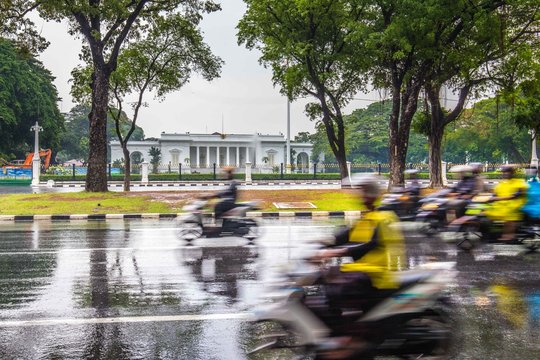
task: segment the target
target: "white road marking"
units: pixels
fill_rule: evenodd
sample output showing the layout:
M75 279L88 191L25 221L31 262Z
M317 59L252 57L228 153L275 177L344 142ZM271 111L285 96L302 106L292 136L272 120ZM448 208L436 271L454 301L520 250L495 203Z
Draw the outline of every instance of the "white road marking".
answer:
M71 325L111 324L118 323L132 323L155 322L188 321L223 320L231 320L235 319L242 320L248 320L253 316L249 313L224 313L220 314L190 314L180 315L158 316L140 316L120 317L98 318L59 318L47 319L25 320L20 320L0 321L0 328L6 328L38 326Z

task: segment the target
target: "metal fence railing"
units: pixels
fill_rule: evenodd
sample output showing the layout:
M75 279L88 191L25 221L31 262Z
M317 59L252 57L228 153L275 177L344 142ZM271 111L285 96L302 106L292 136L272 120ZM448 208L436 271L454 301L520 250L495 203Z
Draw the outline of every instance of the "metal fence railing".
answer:
M259 165L251 167L251 173L256 178L280 179L293 178L297 179L340 178L340 171L338 163L321 163L310 163L309 166L301 167L292 166L288 169L284 164L270 165ZM224 167L213 164L209 167L195 167L183 164L149 164L150 180L179 180L202 179L206 180L219 179ZM47 171L46 176L68 180L83 180L87 173L87 167L73 165L68 167L53 166ZM383 163L350 163L350 173L375 173L381 175L388 174L390 170L389 164ZM125 169L121 166L114 166L108 163L108 174L109 180L122 180ZM429 174L429 165L425 163L407 163L405 169L417 169L420 173ZM132 178L136 179L141 176L142 164L132 164L131 169ZM485 163L484 172L493 172L499 169L504 163ZM245 167L238 167L235 172L240 179L245 172ZM519 168L526 168L529 164L512 164ZM461 164L445 163L448 171L452 166Z

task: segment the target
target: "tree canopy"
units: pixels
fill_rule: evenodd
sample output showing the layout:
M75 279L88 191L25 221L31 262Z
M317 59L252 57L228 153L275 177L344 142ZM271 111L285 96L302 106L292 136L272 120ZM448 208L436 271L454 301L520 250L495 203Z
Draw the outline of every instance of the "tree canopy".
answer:
M247 48L261 50L260 63L272 69L274 84L280 87L282 93L292 100L304 97L309 97L316 100L306 106L306 112L311 119L318 122L318 127L324 128L329 145L339 165L342 177L348 175L345 160L345 130L342 109L366 83L366 68L362 62L361 52L366 51L361 45L363 26L358 20L366 16L368 9L361 1L331 0L245 0L248 9L238 25L238 33L239 43L245 44Z
M117 69L119 56L126 47L126 43L135 43L149 30L148 24L157 17L166 17L178 15L195 24L199 23L203 14L219 10L220 6L211 0L110 0L106 1L86 0L60 1L56 0L2 0L2 9L9 17L14 16L20 21L31 27L32 23L26 15L34 9L38 11L41 17L47 20L60 21L67 20L69 25L69 33L84 40L81 59L90 61L92 67L91 86L92 90L91 101L92 106L89 116L89 142L88 173L86 179L86 190L95 192L100 191L107 191L107 116L109 101L109 85L111 74ZM19 27L7 26L6 32L17 33Z
M527 162L530 154L531 136L526 129L520 129L514 122L512 117L513 109L501 99L489 98L478 102L463 112L456 122L448 127L443 142L443 160L448 162L461 163L477 161L481 162L500 163L507 161L511 163L520 163Z
M24 157L26 152L33 151L34 135L29 129L37 120L44 130L40 135L40 147L45 148L50 148L54 151L58 150L62 133L64 129L64 119L57 106L58 96L57 90L53 83L54 79L49 71L44 67L42 63L26 52L21 52L12 41L0 39L0 153L11 158L15 157L20 158Z
M388 163L388 141L389 137L387 121L392 110L392 105L390 101L381 101L370 104L367 108L354 110L351 114L344 116L347 152L347 160L357 163ZM427 140L426 136L413 132L411 138L407 161L415 163L425 162L427 158ZM318 154L323 153L325 157L325 162L334 162L335 160L326 140L324 129L319 129L313 134L309 138L314 145L313 153Z
M74 159L86 161L88 157L88 129L89 125L88 114L90 109L90 105L77 105L70 110L65 116L66 120L65 125L65 132L61 135L60 148L57 157L60 162ZM107 120L107 137L108 141L117 139L115 127L115 121L110 115ZM130 130L132 123L124 112L120 118L120 129L124 135ZM136 126L131 138L136 141L144 140L144 130L140 127Z

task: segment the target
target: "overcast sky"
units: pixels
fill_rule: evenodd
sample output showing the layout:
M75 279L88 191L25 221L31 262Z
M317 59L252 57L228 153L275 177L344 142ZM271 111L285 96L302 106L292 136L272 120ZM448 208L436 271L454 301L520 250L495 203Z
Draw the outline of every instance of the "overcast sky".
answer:
M273 87L271 79L271 71L262 67L258 62L259 53L237 45L235 26L245 11L245 5L242 0L222 0L222 11L206 16L201 26L207 42L215 54L221 57L225 62L220 78L211 82L195 77L179 91L168 95L165 101L159 103L149 95L146 99L149 105L140 112L138 123L144 130L147 137L158 137L161 132L175 132L182 133L187 131L201 133L221 131L223 117L225 133L251 133L258 132L268 134L286 133L286 98L279 94L279 89ZM68 112L74 104L70 95L70 72L79 62L78 56L82 42L68 35L66 23L53 23L37 20L43 36L51 42L50 47L39 57L56 78L55 82L62 100L60 107L63 112ZM315 125L304 114L306 100L293 103L291 109L291 132L293 136L300 131L313 131ZM368 101L354 100L345 112L369 105ZM359 96L376 99L375 94Z

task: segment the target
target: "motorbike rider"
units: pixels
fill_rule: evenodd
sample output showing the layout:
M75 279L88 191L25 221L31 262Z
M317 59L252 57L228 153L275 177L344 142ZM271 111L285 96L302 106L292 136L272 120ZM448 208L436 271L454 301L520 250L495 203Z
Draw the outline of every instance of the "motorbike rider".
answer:
M481 163L471 163L472 169L472 175L475 181L475 187L473 191L474 195L488 191L485 181L485 178L481 175L483 168L483 164Z
M528 188L527 193L527 201L525 205L522 210L526 217L530 220L538 221L540 218L540 182L538 181L537 174L538 172L536 168L530 168L526 170Z
M360 199L366 209L361 218L349 229L343 231L335 236L334 248L323 250L313 257L313 261L336 257L351 257L355 261L330 268L325 278L330 307L340 308L344 307L362 309L374 303L385 290L394 289L400 287L396 272L404 262L405 251L404 238L398 226L399 220L393 211L378 210L377 206L381 196L381 190L375 176L364 176L351 179L351 185L359 190ZM329 343L333 346L337 344L344 347L355 348L361 347L363 343L361 338L353 338L343 337ZM343 355L338 352L325 358L339 359Z
M353 185L359 189L359 195L366 209L362 216L351 228L347 229L336 235L334 245L338 248L321 251L315 258L319 259L348 256L353 258L354 262L341 265L338 272L334 272L335 277L331 279L346 285L343 291L351 290L358 292L381 289L393 289L399 286L395 273L404 260L404 239L400 230L396 225L400 222L394 212L378 210L377 205L381 195L381 190L375 177L368 176L352 180Z
M418 180L418 170L416 169L410 169L405 171L405 174L409 176L410 182L406 187L405 186L404 192L408 194L411 198L412 203L416 203L419 200L421 191L421 185L419 181Z
M458 173L460 179L457 184L452 187L448 197L453 198L448 204L449 210L453 211L456 219L464 215L466 210L466 206L477 193L476 191L477 187L475 176L473 174L474 167L467 165L459 165L454 167L449 171Z
M515 168L509 164L502 167L503 180L500 181L494 189L495 196L491 201L494 203L485 212L486 216L494 221L504 221L503 234L500 241L514 241L517 223L523 219L523 214L521 210L526 201L527 185L524 180L513 177L515 173Z
M215 194L204 196L202 197L206 199L217 198L222 199L215 206L214 210L216 222L221 219L226 212L236 207L236 203L238 194L238 182L234 180L234 176L233 172L234 168L230 167L227 167L222 170L224 170L224 176L225 180L229 181L228 188L224 190ZM227 222L223 220L223 227L227 227Z

